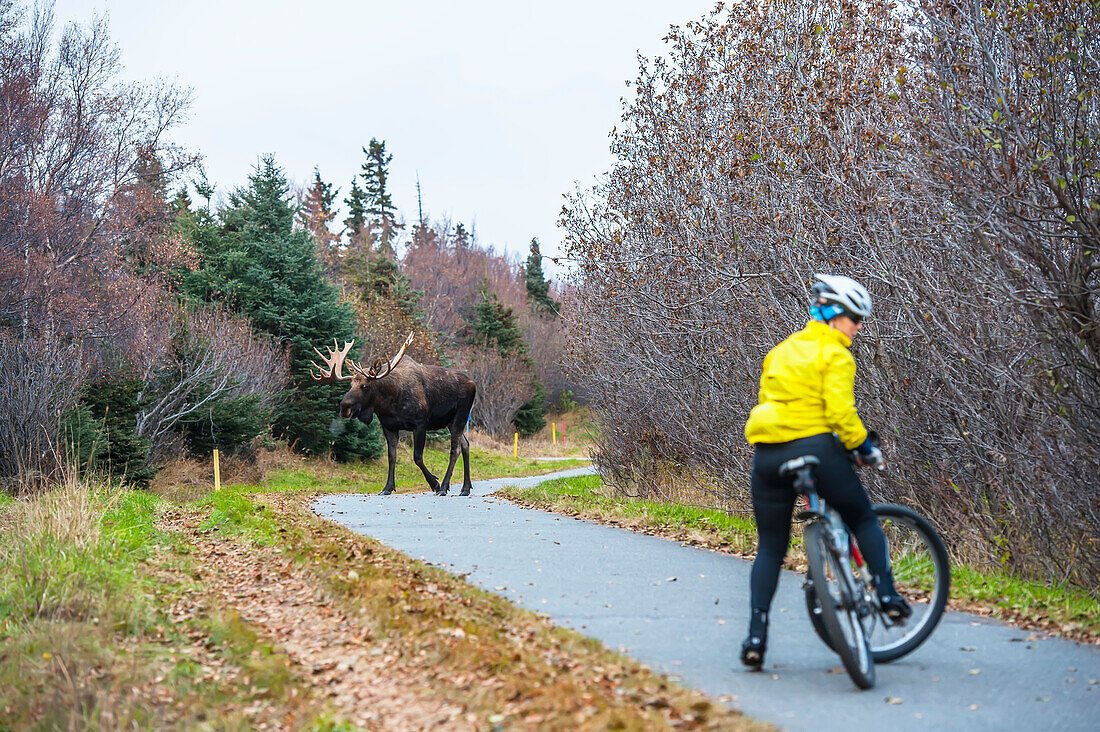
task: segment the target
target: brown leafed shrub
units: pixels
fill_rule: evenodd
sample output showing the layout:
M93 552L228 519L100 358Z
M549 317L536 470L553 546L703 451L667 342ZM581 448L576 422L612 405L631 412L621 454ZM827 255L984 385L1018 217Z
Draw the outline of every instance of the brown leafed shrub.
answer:
M55 334L47 333L24 339L8 329L0 327L0 413L0 487L15 492L19 489L36 491L62 475L68 458L59 440L60 418L80 394L74 387L80 383L87 369L83 349L77 344L67 343Z
M532 373L526 361L520 355L503 356L494 348L485 349L466 346L456 352L456 367L467 374L476 385L477 393L471 414L471 425L485 429L495 439L505 439L513 433L513 420L520 409L535 393Z
M914 12L883 2L783 0L770 4L738 3L668 34L669 57L645 61L612 143L618 162L598 188L572 197L561 219L578 266L566 312L571 335L566 361L587 386L600 427L599 466L606 476L661 492L650 465L667 465L709 487L715 503L746 507L750 448L742 436L765 352L805 322L808 285L815 271L847 273L870 287L877 311L853 348L860 367L856 394L865 422L884 434L893 469L870 484L875 496L912 503L938 521L957 555L1016 571L1095 588L1100 577L1095 467L1100 461L1096 335L1100 192L1096 175L1099 16L1085 2L1028 5L998 1L996 12L931 0Z

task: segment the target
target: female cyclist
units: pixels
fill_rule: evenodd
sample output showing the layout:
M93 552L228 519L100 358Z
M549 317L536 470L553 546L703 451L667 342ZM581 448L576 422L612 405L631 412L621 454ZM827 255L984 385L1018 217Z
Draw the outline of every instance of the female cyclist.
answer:
M752 410L745 429L746 438L755 446L751 477L753 507L758 533L758 551L751 572L749 633L740 650L742 663L755 669L762 666L766 650L768 613L777 585L782 562L788 548L792 511L796 496L789 479L780 478L778 471L784 461L804 455L814 455L821 461L817 471L819 492L828 504L836 508L855 537L873 575L883 609L891 619L900 622L911 615L911 608L895 590L884 536L869 499L850 462L848 452L855 449L860 464L884 467L882 452L872 444L856 410L853 390L856 366L848 347L871 313L871 297L867 290L849 277L817 274L812 290L810 323L768 352L763 364L758 405Z

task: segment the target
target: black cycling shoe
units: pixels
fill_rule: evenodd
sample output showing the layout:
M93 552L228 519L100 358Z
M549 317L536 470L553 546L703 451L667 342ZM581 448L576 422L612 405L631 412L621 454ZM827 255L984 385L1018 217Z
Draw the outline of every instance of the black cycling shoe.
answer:
M742 642L740 659L743 665L750 668L758 670L762 667L766 650L766 638L759 636L750 636Z
M766 611L753 610L750 619L748 636L742 644L740 660L746 666L757 670L762 667L766 650L768 624Z
M908 618L912 616L912 609L906 600L900 595L895 594L880 597L880 604L884 613L891 621L902 625Z

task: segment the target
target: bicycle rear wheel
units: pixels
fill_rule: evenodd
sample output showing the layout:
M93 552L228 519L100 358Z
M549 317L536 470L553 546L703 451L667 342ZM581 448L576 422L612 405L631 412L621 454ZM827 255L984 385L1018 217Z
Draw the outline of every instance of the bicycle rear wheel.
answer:
M947 552L942 540L929 522L911 509L893 504L880 504L873 507L886 536L896 587L913 608L913 615L903 626L892 623L879 612L868 626L867 637L875 663L885 663L899 659L915 650L931 635L942 617L949 594L950 582L950 566ZM820 638L835 650L830 636L822 621L822 609L812 588L806 588L806 602L812 625Z
M830 540L824 526L813 520L806 529L804 540L807 554L812 591L816 594L820 620L830 641L828 645L838 654L854 683L862 689L869 689L875 684L875 674L874 663L860 618L856 600L852 595L850 587L851 570L846 564L842 564L830 546Z

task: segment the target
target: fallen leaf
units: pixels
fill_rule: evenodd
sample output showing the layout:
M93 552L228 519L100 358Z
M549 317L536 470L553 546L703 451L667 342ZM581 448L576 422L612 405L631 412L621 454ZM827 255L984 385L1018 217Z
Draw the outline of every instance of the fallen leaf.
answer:
M899 705L903 703L902 699L898 697L888 697L885 699L886 703L894 705Z
M674 577L670 577L665 580L667 582L673 582L677 581L677 577L673 576Z
M966 652L973 652L977 650L977 648L972 646L963 646L959 649Z
M969 672L970 675L976 675L980 674L980 669L971 669Z

